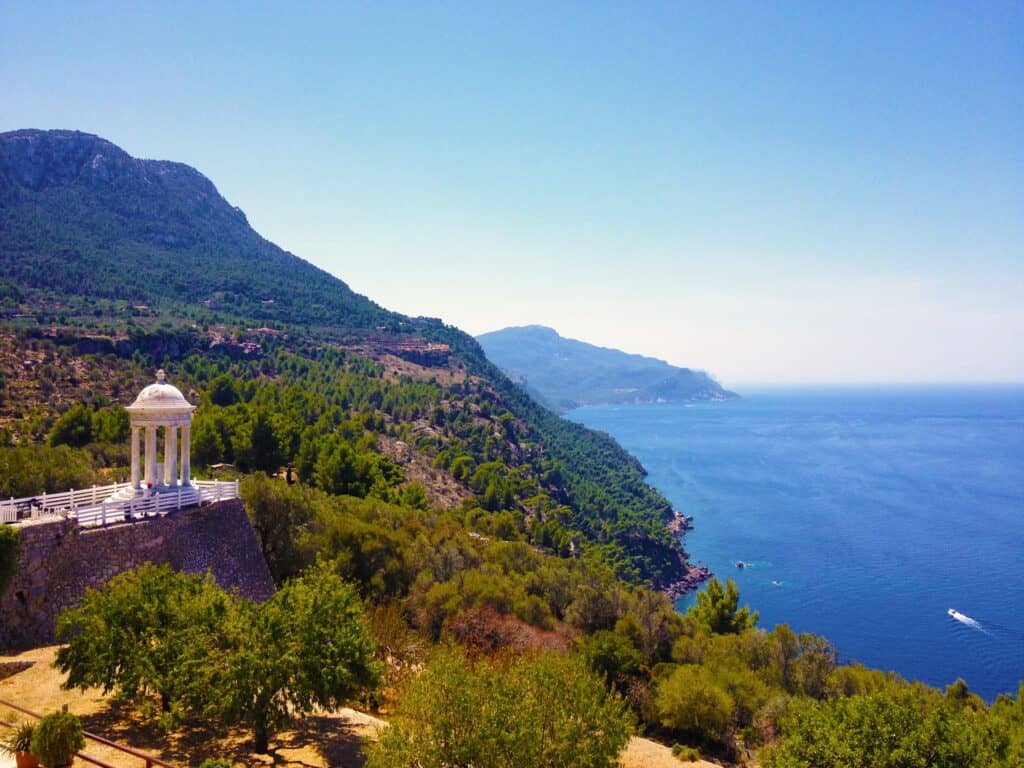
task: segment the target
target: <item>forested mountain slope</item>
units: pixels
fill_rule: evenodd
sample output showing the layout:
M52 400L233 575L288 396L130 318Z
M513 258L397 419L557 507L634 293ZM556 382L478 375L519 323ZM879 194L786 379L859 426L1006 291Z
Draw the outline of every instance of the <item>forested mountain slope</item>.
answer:
M725 389L709 375L701 371L676 367L658 359L597 346L561 336L553 329L537 325L507 328L481 335L477 339L490 359L528 390L556 409L569 410L579 405L733 399L738 395Z
M665 527L673 515L668 501L644 482L644 469L609 437L562 420L535 402L488 361L473 338L435 319L409 318L383 309L334 277L260 237L202 174L179 163L136 159L102 138L80 132L23 130L0 135L0 298L3 322L0 344L0 411L8 441L25 444L43 439L63 413L82 401L95 413L126 402L160 365L192 398L202 398L195 431L199 463L235 462L241 469L291 469L311 480L321 451L335 451L338 465L359 464L363 479L343 491L395 493L416 480L436 504L475 504L489 513L511 513L544 545L568 553L592 548L628 578L665 585L681 577L685 564L677 540Z

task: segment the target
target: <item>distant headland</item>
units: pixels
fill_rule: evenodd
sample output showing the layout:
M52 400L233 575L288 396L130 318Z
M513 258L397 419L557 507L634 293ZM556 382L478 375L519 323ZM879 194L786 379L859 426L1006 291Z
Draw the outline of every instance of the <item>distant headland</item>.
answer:
M560 336L554 329L539 325L499 329L476 337L488 358L533 395L556 411L567 411L583 405L727 400L736 399L740 396L724 388L708 374L702 371L674 366L662 360L594 345Z

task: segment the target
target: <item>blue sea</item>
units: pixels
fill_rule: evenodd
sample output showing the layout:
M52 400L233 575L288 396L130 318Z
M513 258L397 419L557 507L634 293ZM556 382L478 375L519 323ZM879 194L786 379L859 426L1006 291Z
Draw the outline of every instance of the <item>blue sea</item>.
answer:
M1024 677L1024 387L981 386L977 387L799 388L746 391L742 400L717 403L585 407L568 414L571 419L611 434L647 468L650 480L679 510L695 519L684 543L693 561L707 563L719 577L735 579L743 601L759 611L761 627L786 622L796 631L825 635L838 647L841 661L858 661L943 688L960 676L985 699L1015 690ZM975 621L972 625L949 616L950 607ZM681 611L693 600L692 594L678 603Z

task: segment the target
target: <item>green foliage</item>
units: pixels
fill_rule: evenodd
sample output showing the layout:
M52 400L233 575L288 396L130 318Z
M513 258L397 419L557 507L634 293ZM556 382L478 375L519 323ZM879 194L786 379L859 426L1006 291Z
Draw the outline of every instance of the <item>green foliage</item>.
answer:
M374 644L362 614L362 608L353 589L322 564L286 584L270 600L259 606L243 603L227 631L228 645L204 660L206 708L230 723L242 723L253 729L256 751L265 752L272 732L295 716L309 713L316 707L335 708L358 692L379 682L380 666L373 660Z
M10 733L4 735L0 740L0 754L6 754L11 756L15 756L20 753L30 753L32 739L35 733L36 725L33 721L21 721L14 726Z
M686 762L694 762L701 759L701 752L696 748L688 745L676 744L671 748L672 755L681 761Z
M313 475L317 487L331 494L364 497L370 494L387 499L389 489L399 484L403 479L400 469L392 460L375 452L365 445L355 444L341 436L336 435L324 440L321 444Z
M225 373L216 377L209 383L207 391L207 397L212 404L217 406L224 407L234 405L239 399L239 395L235 381L232 377Z
M0 524L0 597L2 597L17 571L17 564L20 548L20 530L12 526Z
M627 637L620 633L606 630L599 630L580 639L578 646L581 654L587 661L592 669L602 675L610 683L625 676L635 674L639 669L643 661L643 655Z
M116 576L102 589L89 589L78 606L63 613L57 621L57 638L66 643L57 653L55 665L67 675L66 688L102 687L105 692L116 691L119 696L133 698L154 694L160 698L162 711L168 712L189 693L190 680L187 668L190 659L201 659L203 654L211 651L210 641L232 610L232 600L208 577L176 573L168 566L144 565Z
M424 511L430 509L430 502L425 488L422 483L414 482L406 485L401 488L396 501L403 506Z
M71 764L75 754L86 746L80 719L65 710L50 713L43 717L36 727L31 742L31 752L39 761L43 768L57 768Z
M274 429L270 413L265 408L257 408L250 417L239 425L232 436L232 441L235 462L241 471L275 472L284 462L285 457L279 438Z
M101 408L92 414L92 439L98 443L119 444L126 442L130 435L130 420L127 412L123 407Z
M73 488L83 488L92 485L97 479L91 456L87 451L66 446L53 447L45 445L20 445L14 447L0 448L0 497L28 497L45 492L61 492Z
M724 587L718 579L712 578L698 594L696 603L689 609L687 616L698 624L707 628L710 632L720 634L737 633L753 627L757 623L758 616L756 612L752 613L748 606L738 610L739 594L737 585L730 578Z
M723 741L731 728L736 703L733 697L719 686L710 672L705 667L694 665L684 665L677 668L667 680L660 684L655 704L661 724L665 727L693 737L713 741Z
M67 445L73 447L82 447L93 441L93 431L92 410L85 404L75 404L70 409L57 419L49 435L49 442L51 446Z
M761 759L765 768L796 768L809 765L822 768L901 768L908 766L927 766L931 768L968 768L1007 765L1007 735L985 726L984 715L970 708L956 708L934 691L906 686L896 690L886 690L824 702L802 701L794 705L784 723L781 741L763 751Z
M186 711L216 715L226 722L247 724L253 731L259 751L266 751L268 739L281 724L318 706L332 708L379 680L379 667L373 659L374 647L355 591L323 564L290 581L268 601L259 605L227 595L208 578L174 572L168 567L149 564L114 577L103 590L89 589L81 604L58 618L58 636L69 643L57 652L56 666L68 674L65 688L98 686L135 701L148 694L159 696L163 712Z
M378 744L367 747L367 768L403 768L414 764L426 768L479 765L495 768L518 768L522 766L600 768L613 766L631 731L629 712L621 698L608 692L599 678L590 673L581 660L548 654L518 659L503 667L483 662L473 667L459 654L448 650L439 654L410 686Z
M314 507L322 500L305 485L290 485L272 480L262 473L246 476L240 483L240 494L244 502L249 519L256 533L263 554L275 583L279 584L297 575L310 560L300 545L300 539L314 516Z

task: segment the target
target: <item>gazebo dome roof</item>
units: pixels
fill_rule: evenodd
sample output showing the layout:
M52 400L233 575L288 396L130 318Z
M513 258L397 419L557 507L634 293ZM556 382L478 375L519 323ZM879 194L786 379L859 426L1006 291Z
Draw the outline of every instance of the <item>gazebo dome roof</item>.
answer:
M149 411L153 410L170 411L182 411L191 412L194 408L185 398L177 388L167 382L165 373L162 369L157 372L157 382L146 387L141 391L132 405L126 409L130 411Z

